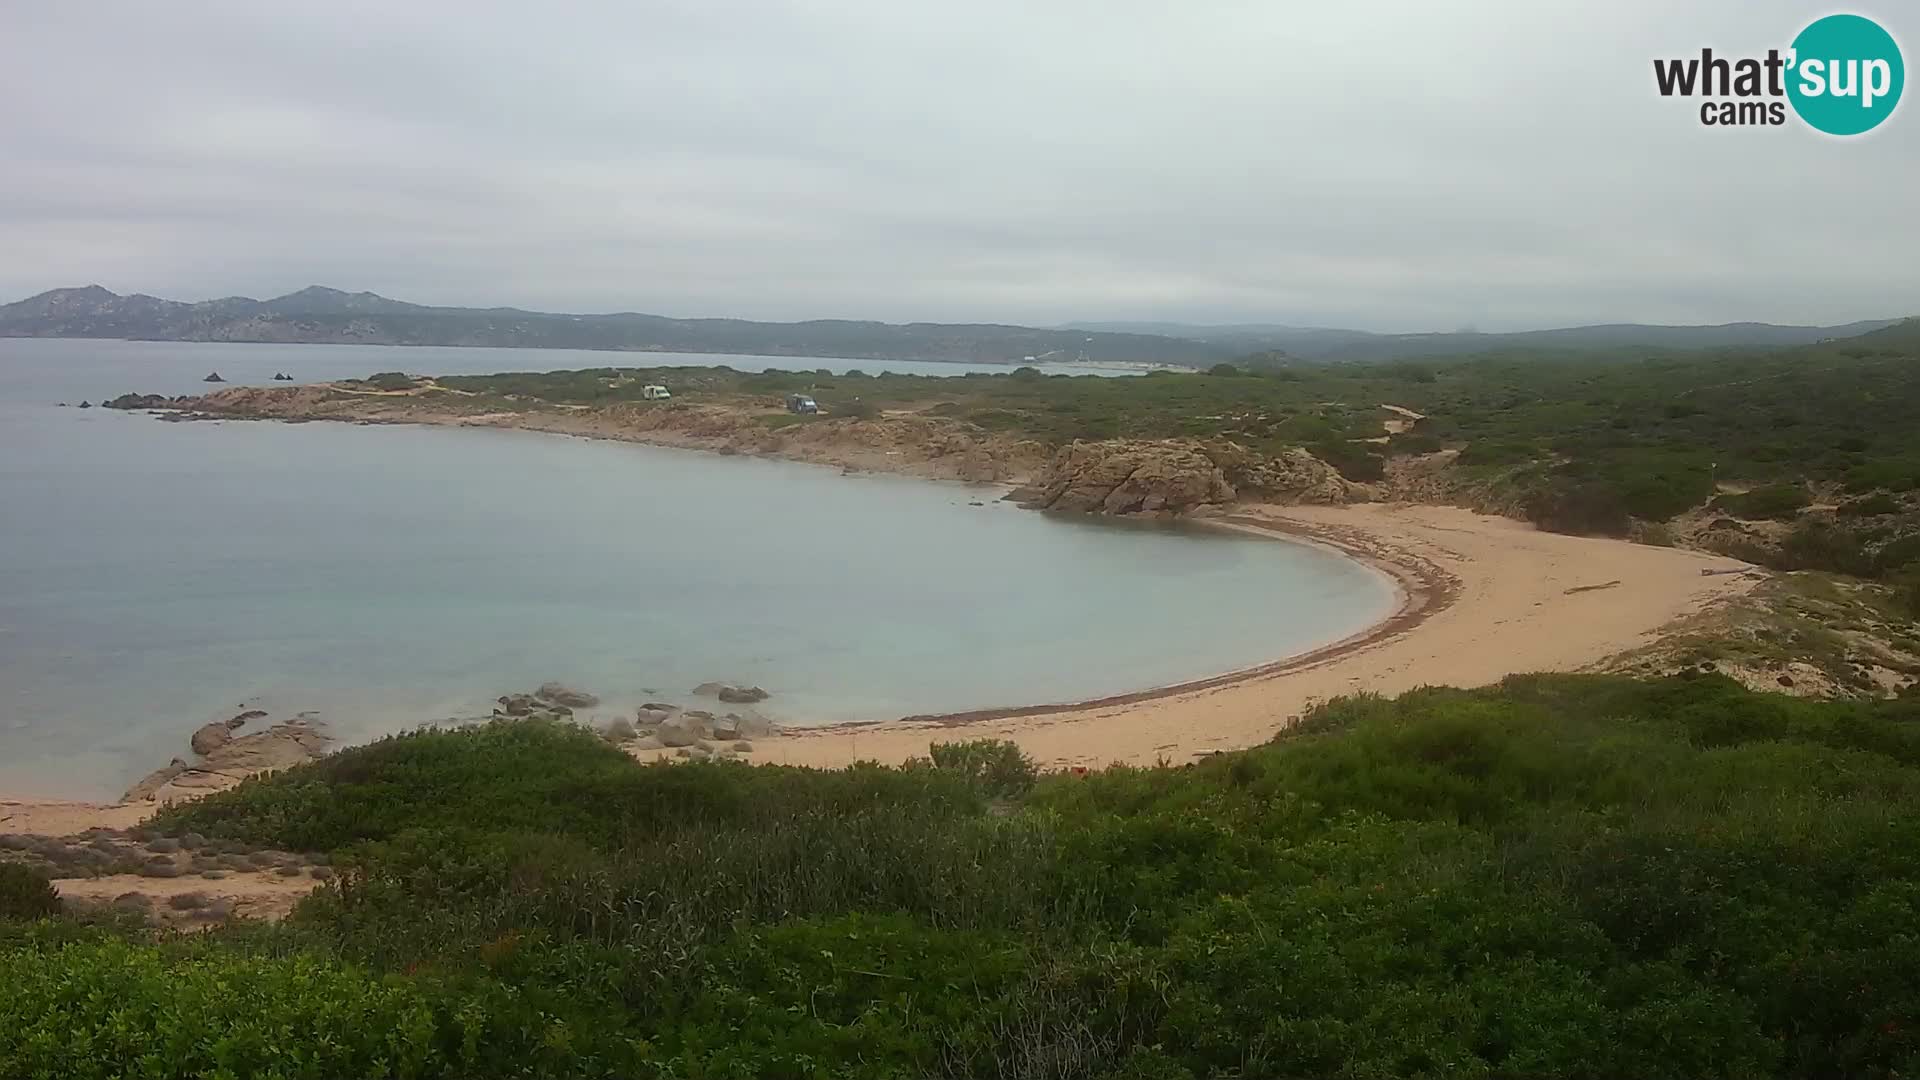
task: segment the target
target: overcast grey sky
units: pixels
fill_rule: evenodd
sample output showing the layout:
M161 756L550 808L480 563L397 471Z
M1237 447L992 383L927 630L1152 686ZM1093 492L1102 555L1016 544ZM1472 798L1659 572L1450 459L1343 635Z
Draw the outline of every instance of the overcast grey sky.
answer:
M545 5L443 0L124 2L7 3L0 33L0 301L85 282L183 299L282 293L314 282L431 303L705 315L1051 322L1079 319L1262 321L1385 329L1504 329L1592 322L1828 322L1920 312L1920 104L1910 101L1873 135L1843 142L1801 128L1702 128L1695 104L1656 96L1650 60L1700 50L1761 55L1830 7L1773 0L1433 3L1429 0L965 0L661 0ZM1916 54L1920 8L1882 1L1874 15Z

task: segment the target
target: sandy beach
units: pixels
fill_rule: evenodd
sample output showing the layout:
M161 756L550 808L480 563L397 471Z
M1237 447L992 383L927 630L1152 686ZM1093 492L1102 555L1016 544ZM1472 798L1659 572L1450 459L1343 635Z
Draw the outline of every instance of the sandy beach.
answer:
M1000 737L1017 743L1045 767L1180 764L1201 755L1265 742L1316 702L1351 693L1393 694L1426 685L1478 686L1514 673L1577 671L1650 642L1672 621L1751 589L1761 575L1737 560L1695 552L1542 532L1523 522L1448 507L1365 504L1335 507L1236 506L1230 522L1332 545L1394 573L1408 589L1408 608L1376 631L1299 658L1183 690L1023 715L939 719L788 733L758 745L757 761L834 767L865 759L893 764L926 753L931 742Z

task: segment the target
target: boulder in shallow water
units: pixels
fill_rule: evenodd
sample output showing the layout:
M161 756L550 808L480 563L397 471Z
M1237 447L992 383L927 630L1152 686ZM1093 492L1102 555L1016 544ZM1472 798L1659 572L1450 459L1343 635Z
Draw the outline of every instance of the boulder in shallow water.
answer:
M522 693L503 695L497 699L505 715L519 717L530 715L540 706L540 702L531 695Z
M733 704L751 704L766 700L771 694L758 686L742 687L724 686L716 693L720 701Z
M230 742L233 736L229 727L224 722L209 722L194 732L189 741L193 752L204 757Z
M586 708L598 705L601 701L596 695L570 688L558 682L546 682L533 695L539 699L557 705L569 708Z

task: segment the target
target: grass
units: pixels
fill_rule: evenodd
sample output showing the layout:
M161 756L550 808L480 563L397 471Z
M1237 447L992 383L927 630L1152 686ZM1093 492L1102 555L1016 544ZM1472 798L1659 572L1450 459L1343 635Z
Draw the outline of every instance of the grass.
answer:
M1915 1075L1920 1055L1920 701L1816 702L1748 692L1722 678L1515 677L1495 688L1335 700L1272 745L1187 766L1037 777L1015 752L993 743L948 747L909 767L815 771L722 764L641 767L566 727L517 722L391 739L165 813L157 828L331 851L343 877L278 928L243 925L187 941L51 920L1 930L0 1074L110 1075L116 1061L149 1060L148 1075L287 1070L302 1052L336 1074L535 1075L732 1077L1753 1076Z

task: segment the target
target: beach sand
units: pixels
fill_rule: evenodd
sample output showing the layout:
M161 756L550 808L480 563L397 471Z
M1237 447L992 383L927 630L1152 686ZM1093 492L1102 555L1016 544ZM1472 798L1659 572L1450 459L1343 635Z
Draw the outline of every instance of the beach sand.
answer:
M1180 764L1211 753L1264 743L1318 701L1360 692L1390 695L1426 685L1479 686L1515 673L1577 671L1654 640L1666 624L1753 588L1762 575L1738 560L1695 552L1541 532L1522 522L1448 507L1366 504L1334 507L1237 506L1228 522L1332 545L1396 574L1407 591L1408 608L1377 631L1290 661L1163 695L1140 695L1030 715L985 715L788 732L756 744L755 761L835 767L864 759L892 764L926 754L931 742L978 738L1012 739L1044 767Z

